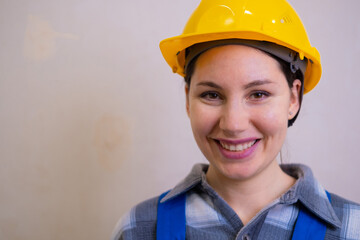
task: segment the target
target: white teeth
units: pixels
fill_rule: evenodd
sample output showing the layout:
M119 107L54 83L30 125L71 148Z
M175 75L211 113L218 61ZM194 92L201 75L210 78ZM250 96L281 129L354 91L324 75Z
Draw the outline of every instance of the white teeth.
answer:
M249 148L255 144L256 140L254 140L254 141L242 144L227 144L220 141L221 146L226 149L232 151L241 151L245 150Z
M247 143L245 146L239 145L236 146L236 151L241 151L245 148L246 150L247 147Z

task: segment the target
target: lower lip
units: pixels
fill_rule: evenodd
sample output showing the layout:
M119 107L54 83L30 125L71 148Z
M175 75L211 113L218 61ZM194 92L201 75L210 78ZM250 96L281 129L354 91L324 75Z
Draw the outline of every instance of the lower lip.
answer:
M232 159L238 159L236 160L248 158L249 156L253 154L256 149L258 145L261 140L257 140L255 144L245 150L237 152L238 151L231 151L224 148L223 148L219 142L217 142L217 144L221 153L225 158Z

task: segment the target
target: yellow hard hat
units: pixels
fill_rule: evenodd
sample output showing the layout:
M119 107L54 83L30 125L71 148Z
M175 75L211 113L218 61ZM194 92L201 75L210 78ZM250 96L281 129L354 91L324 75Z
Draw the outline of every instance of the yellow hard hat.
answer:
M163 56L174 72L184 76L185 58L185 49L195 44L219 40L232 39L241 39L271 42L297 52L301 60L308 58L306 70L304 77L304 94L313 89L319 81L321 76L321 68L320 55L316 48L311 46L310 42L303 24L296 12L286 0L202 0L191 16L186 25L182 34L178 36L166 39L160 42L160 48Z

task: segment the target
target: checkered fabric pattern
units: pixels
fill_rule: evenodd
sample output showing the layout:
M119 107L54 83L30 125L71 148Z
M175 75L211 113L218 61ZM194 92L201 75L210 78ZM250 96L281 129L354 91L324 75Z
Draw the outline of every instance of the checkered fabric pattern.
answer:
M207 183L205 176L208 166L204 164L196 164L186 178L171 190L161 201L166 201L186 191L186 239L196 240L243 239L282 240L291 239L300 207L306 208L327 224L327 229L325 239L330 240L360 240L360 205L344 199L331 193L331 203L329 202L324 189L314 178L310 169L306 166L298 164L284 164L280 166L288 174L298 179L295 185L278 199L260 211L245 227L241 220L231 208ZM158 196L139 204L130 210L118 223L113 233L112 240L156 240L156 221Z

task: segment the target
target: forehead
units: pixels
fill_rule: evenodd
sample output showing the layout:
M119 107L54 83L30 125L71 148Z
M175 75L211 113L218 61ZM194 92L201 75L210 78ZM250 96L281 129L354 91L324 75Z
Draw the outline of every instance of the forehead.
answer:
M280 66L279 62L268 54L258 49L241 45L227 45L213 48L200 55L195 65L194 73L192 79L215 80L220 79L224 81L228 79L234 80L235 79L245 81L249 81L263 79L278 79L280 74L285 78Z

